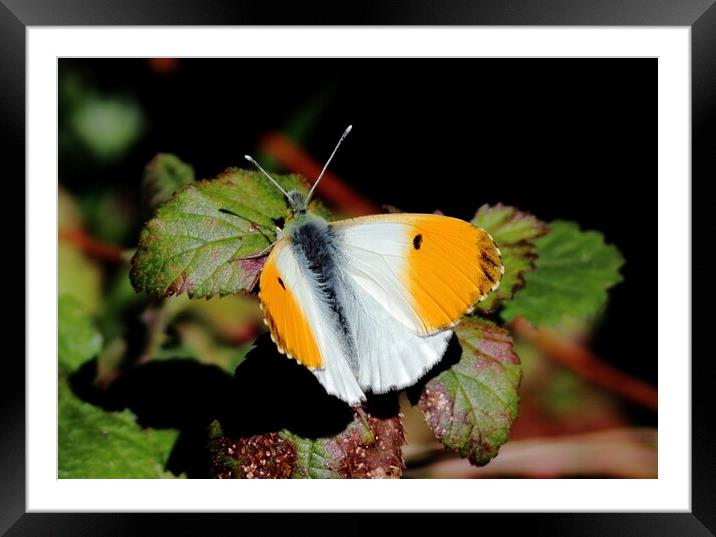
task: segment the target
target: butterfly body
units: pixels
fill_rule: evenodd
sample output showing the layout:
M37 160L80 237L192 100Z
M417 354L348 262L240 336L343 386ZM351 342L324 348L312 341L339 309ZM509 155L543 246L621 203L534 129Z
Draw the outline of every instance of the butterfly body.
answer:
M502 269L499 251L487 232L461 220L437 215L401 214L380 215L330 222L308 212L300 199L289 197L293 212L267 260L261 275L259 296L266 322L279 349L312 370L327 391L351 404L364 400L366 391L381 393L413 384L442 357L452 334L451 328L498 284Z

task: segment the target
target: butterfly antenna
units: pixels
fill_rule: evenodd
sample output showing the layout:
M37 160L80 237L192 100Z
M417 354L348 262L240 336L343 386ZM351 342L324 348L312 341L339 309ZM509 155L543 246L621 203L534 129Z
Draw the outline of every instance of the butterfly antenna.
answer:
M310 190L305 202L307 206L315 190L322 178L328 166L335 154L338 148L341 144L345 138L352 130L352 125L349 125L344 132L339 140L330 156L326 162L320 174Z
M280 184L267 172L249 155L244 155L245 159L249 161L271 181L286 197L290 199L290 198L286 190L280 186Z

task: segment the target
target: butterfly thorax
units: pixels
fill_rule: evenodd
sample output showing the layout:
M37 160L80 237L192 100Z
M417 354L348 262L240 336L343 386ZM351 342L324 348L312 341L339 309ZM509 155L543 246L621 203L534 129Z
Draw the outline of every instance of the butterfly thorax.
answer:
M292 190L287 193L288 201L292 216L300 215L306 213L307 209L307 202L306 198L303 193L297 190Z
M301 214L296 214L286 222L282 235L287 238L296 255L303 261L302 266L321 280L332 280L336 254L334 233L325 219L313 214L305 212Z

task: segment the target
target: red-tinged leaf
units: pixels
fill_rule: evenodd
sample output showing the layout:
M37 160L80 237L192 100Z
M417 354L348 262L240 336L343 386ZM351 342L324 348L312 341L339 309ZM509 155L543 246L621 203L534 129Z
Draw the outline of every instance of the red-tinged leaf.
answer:
M215 179L190 183L158 208L153 218L144 226L136 253L132 259L130 277L135 289L157 297L165 297L186 292L191 298L212 297L251 291L257 282L266 257L253 257L265 250L275 239L275 227L290 214L284 195L260 173L231 168ZM275 179L286 190L308 191L307 183L298 175L276 175ZM326 211L315 200L311 205L311 210L326 217Z
M453 449L476 465L484 465L497 455L500 446L507 441L510 429L518 413L518 388L521 376L520 362L512 347L512 341L508 332L488 321L474 318L464 319L455 329L462 349L462 355L457 363L426 383L418 404L434 434L447 447Z
M404 439L401 417L380 418L370 414L360 407L354 411L354 419L344 431L332 437L312 439L302 437L287 430L232 439L225 437L217 421L212 426L210 448L212 475L219 478L399 478L404 467L401 449Z

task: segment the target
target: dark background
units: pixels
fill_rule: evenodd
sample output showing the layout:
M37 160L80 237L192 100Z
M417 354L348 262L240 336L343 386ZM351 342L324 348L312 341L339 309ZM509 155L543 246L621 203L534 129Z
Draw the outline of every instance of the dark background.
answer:
M320 162L328 156L343 129L350 123L355 127L331 165L332 171L369 199L411 212L431 212L436 209L469 220L481 204L500 202L516 206L548 221L559 218L577 221L584 229L598 230L625 255L624 280L611 291L608 309L597 330L592 348L602 359L655 384L657 380L656 326L657 59L183 59L168 72L159 72L143 59L96 60L60 60L60 72L69 69L86 74L101 91L120 91L135 97L146 113L145 135L117 165L98 168L60 160L60 181L73 191L108 181L122 186L139 199L139 185L144 164L157 152L172 152L195 167L197 178L211 178L228 166L244 166L243 153L256 153L259 139L268 132L285 130L298 110L313 110L313 127L301 145Z

